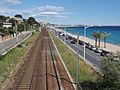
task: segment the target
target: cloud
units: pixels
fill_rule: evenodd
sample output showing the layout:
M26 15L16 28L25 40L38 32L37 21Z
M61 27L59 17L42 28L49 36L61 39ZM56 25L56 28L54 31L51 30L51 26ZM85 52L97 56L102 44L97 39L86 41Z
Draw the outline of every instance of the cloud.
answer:
M65 9L63 7L55 6L51 6L47 5L44 7L37 7L40 9L44 11L63 11Z
M26 17L30 17L30 16L38 18L44 17L45 19L45 17L54 18L64 18L69 17L69 15L73 14L70 12L66 12L64 8L65 7L59 6L53 6L45 5L47 6L34 7L27 9L21 10L8 8L4 7L0 7L0 13L4 15L8 15L21 14Z
M14 5L22 3L22 1L20 0L0 0L0 4L9 4Z
M65 13L67 13L66 16L68 13L64 11L64 7L60 6L53 6L45 5L47 6L37 7L33 8L24 10L22 12L25 14L36 17L53 17L60 18L64 18Z

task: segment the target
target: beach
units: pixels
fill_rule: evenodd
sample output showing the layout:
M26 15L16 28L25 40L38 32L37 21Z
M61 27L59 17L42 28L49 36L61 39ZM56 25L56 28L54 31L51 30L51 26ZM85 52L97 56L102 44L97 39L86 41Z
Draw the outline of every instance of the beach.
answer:
M106 48L104 48L104 42L101 41L100 47L101 46L100 48L107 51L114 53L117 53L119 51L120 53L120 46L109 43L106 43ZM85 37L85 42L87 42L91 44L91 45L95 45L95 40L91 39L87 37ZM66 32L67 35L71 36L75 38L77 38L77 35ZM61 31L65 33L65 31L64 31L61 29L52 28L56 30L56 31L60 31L61 33ZM79 40L80 40L84 41L84 37L83 36L79 36Z

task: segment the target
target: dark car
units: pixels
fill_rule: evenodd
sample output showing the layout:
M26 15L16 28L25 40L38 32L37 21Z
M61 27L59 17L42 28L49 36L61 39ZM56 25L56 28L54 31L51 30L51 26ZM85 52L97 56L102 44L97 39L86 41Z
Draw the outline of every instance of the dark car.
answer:
M82 45L84 45L84 42L80 40L79 39L79 44Z
M111 53L107 51L103 50L102 51L100 55L103 56L104 56L108 57Z
M70 36L68 36L68 39L72 40L72 37Z
M75 38L73 38L73 41L77 42L77 39Z
M75 44L76 43L73 39L71 42L71 44Z

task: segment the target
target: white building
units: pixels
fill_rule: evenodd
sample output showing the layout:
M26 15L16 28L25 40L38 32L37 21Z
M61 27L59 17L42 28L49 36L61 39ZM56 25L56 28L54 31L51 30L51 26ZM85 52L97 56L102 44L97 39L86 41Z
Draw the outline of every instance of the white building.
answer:
M23 19L18 17L13 17L13 19L17 21L18 24L21 24L23 21Z
M12 23L3 23L3 27L10 28L8 27L12 27Z

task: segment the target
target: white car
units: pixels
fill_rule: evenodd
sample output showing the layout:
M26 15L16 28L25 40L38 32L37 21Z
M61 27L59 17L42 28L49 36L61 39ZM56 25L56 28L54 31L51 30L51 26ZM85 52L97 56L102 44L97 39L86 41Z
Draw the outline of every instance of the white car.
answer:
M97 48L94 50L94 52L99 53L103 52L102 51L101 49Z

